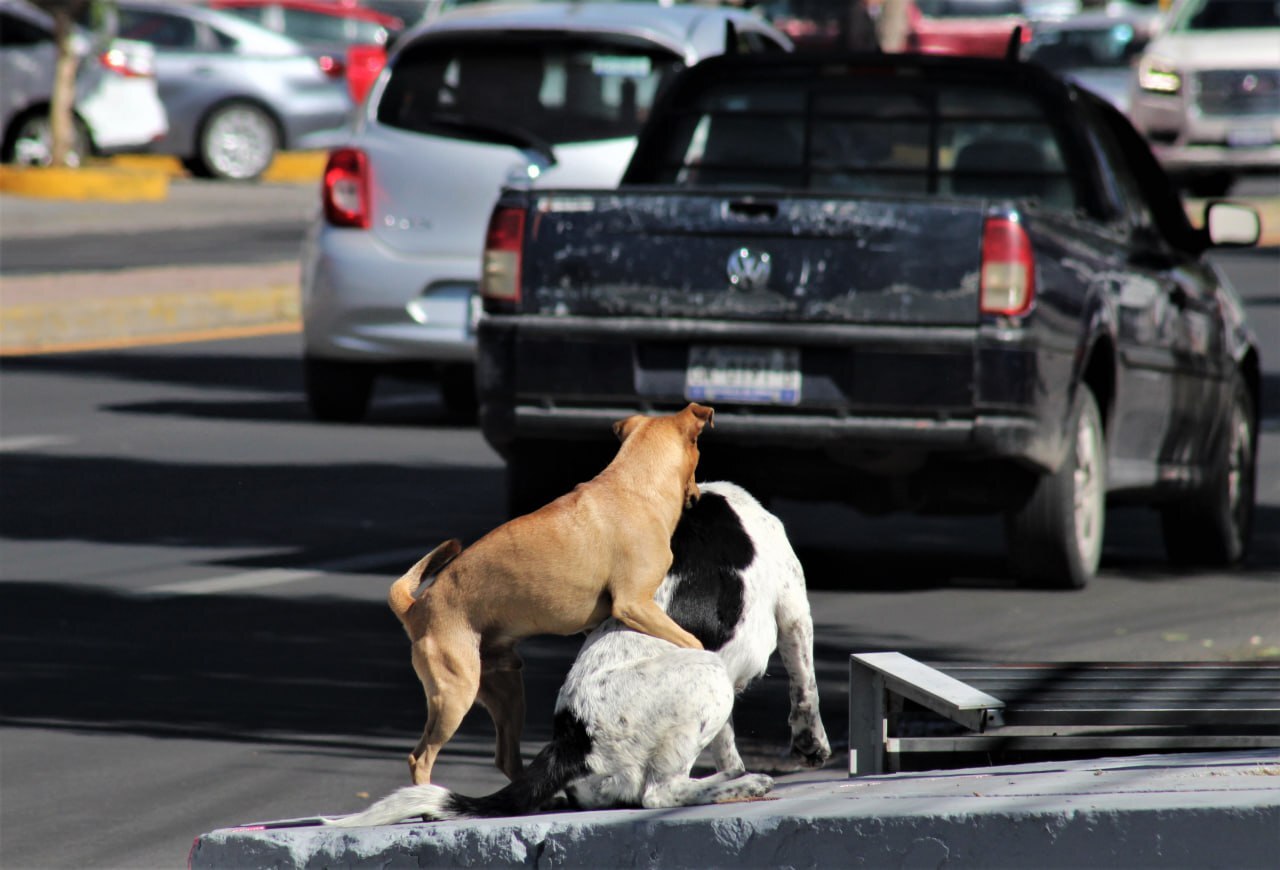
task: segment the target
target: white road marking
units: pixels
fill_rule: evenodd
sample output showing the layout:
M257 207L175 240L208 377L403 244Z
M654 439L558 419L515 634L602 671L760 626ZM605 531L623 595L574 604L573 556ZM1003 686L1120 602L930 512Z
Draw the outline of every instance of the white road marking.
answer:
M49 447L64 446L74 443L76 439L68 436L46 435L33 435L5 438L0 438L0 452L15 452L37 450Z
M426 554L426 549L403 550L372 553L335 560L297 569L271 568L195 580L170 583L139 590L145 594L202 595L257 589L307 580L326 573L356 572L397 563L405 563L405 568Z

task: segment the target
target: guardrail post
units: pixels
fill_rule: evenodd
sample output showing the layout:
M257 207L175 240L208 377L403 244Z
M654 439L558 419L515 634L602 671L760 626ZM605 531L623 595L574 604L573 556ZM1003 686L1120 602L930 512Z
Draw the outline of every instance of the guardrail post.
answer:
M863 664L850 655L849 709L849 776L854 777L884 773L886 697L885 677L879 672Z

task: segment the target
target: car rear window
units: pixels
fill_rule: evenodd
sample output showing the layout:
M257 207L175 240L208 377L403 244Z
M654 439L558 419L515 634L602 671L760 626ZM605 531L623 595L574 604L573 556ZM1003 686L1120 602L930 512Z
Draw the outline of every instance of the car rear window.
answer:
M432 39L410 47L397 57L377 109L378 122L410 131L481 140L489 139L483 128L496 127L526 131L552 145L634 136L648 115L657 93L683 64L677 56L651 44L632 41L539 36L536 40L514 39L449 41Z
M675 111L676 119L655 183L708 187L769 187L893 195L929 195L1028 198L1054 208L1075 209L1076 199L1054 125L1031 94L1000 86L876 74L815 79L807 88L790 81L717 82Z
M981 18L1020 15L1024 12L1021 0L917 0L916 6L923 15L933 18Z
M1275 28L1280 27L1280 4L1273 0L1198 0L1194 0L1181 8L1177 13L1171 29L1178 31L1207 31L1264 27Z

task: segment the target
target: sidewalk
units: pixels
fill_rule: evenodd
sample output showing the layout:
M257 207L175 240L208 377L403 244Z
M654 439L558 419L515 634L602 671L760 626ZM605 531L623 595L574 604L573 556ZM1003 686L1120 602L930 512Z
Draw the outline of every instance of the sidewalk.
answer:
M891 775L853 780L828 771L782 777L769 797L759 801L667 810L625 810L544 814L530 817L345 829L302 827L261 830L234 827L203 834L192 845L191 868L417 867L714 868L800 867L1097 868L1274 868L1280 839L1280 749L1243 752L1145 756Z
M17 271L11 266L21 246L66 240L68 247L85 238L146 239L149 235L174 230L202 231L233 226L246 220L302 227L319 207L318 191L312 184L274 184L236 185L175 180L165 201L104 204L0 195L0 355L59 352L298 330L300 265L297 258L262 264L237 262L234 251L228 251L224 262L88 271L65 270Z

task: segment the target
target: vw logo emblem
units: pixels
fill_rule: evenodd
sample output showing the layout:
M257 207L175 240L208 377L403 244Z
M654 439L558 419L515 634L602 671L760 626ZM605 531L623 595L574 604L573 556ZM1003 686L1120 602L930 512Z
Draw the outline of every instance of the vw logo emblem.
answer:
M747 248L743 247L736 250L729 256L726 268L727 277L731 286L744 291L754 291L766 289L768 284L771 272L771 256L765 252L754 252Z

